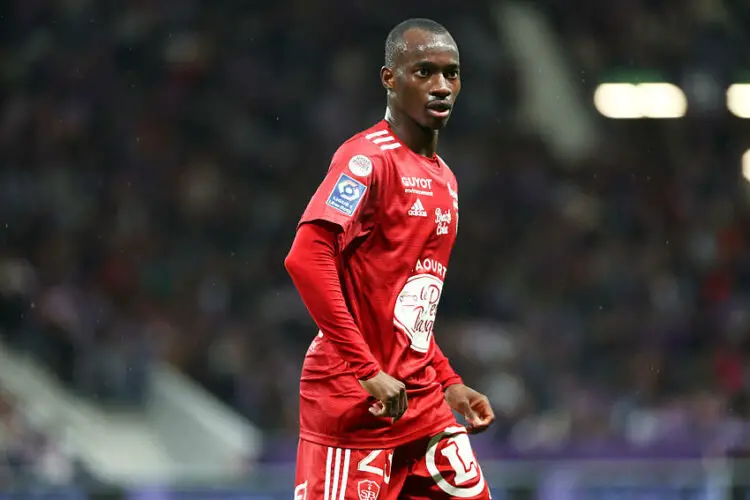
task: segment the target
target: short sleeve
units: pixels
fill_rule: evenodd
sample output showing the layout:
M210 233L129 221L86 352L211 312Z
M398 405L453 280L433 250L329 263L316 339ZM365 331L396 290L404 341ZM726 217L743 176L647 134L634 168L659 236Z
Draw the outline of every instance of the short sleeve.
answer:
M333 158L327 174L312 197L301 219L300 224L316 221L327 221L342 228L347 244L361 232L374 213L374 204L377 197L376 191L382 170L382 159L374 155L352 151L348 150L339 150Z

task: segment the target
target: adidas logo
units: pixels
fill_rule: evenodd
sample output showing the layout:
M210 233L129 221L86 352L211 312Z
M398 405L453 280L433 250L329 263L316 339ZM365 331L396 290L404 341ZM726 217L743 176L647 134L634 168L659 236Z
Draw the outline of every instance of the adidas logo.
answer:
M420 199L418 197L417 199L408 212L408 215L413 216L427 217L427 213Z

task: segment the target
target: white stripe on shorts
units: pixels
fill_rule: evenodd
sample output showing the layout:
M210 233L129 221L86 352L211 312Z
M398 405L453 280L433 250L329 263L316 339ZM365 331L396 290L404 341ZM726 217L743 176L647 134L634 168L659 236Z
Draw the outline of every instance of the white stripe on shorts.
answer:
M345 449L328 447L327 451L324 492L324 500L345 500L350 464L351 450ZM343 465L342 462L342 454L343 456Z
M335 463L333 477L333 481L330 498L334 500L336 499L337 492L339 483L341 452L342 451L340 448L336 448L335 457Z
M350 462L351 449L346 449L344 452L344 464L342 470L342 479L339 500L344 500L347 484Z
M324 500L330 500L330 480L333 451L333 448L329 447L328 446L326 463L325 470L325 477L324 496Z

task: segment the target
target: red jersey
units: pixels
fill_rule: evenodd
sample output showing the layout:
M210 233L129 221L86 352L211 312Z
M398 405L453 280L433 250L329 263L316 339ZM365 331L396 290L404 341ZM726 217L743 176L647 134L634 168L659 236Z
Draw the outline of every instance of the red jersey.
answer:
M395 447L438 432L455 423L453 413L444 400L443 387L460 381L434 341L433 328L458 224L458 199L456 178L450 169L437 155L431 158L417 154L399 141L385 120L356 135L343 144L334 155L326 176L309 203L300 222L327 221L340 226L337 265L342 291L349 311L367 347L359 350L342 338L332 339L335 332L320 332L309 348L303 364L300 389L300 438L325 445L350 448L380 448ZM409 408L395 425L390 418L375 417L367 411L374 401L358 382L358 378L369 378L381 369L406 384Z

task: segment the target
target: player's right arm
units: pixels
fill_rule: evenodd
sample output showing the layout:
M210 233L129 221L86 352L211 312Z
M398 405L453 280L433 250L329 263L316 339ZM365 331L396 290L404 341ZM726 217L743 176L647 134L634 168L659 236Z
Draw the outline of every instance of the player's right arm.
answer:
M285 261L285 265L309 312L326 339L330 341L368 393L380 402L369 410L376 416L390 416L398 419L406 411L407 403L404 384L382 371L348 310L341 287L336 263L339 252L351 240L367 231L368 216L375 198L372 193L377 182L378 170L373 164L374 159L361 155L348 156L338 155L334 158L328 173L311 200L303 216L291 249Z

